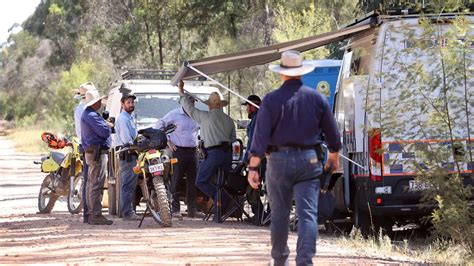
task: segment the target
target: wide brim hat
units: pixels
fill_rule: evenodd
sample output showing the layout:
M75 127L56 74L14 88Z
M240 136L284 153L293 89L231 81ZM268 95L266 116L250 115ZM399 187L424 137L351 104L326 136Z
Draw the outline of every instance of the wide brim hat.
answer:
M212 92L209 96L208 100L203 101L203 103L204 103L210 107L217 108L221 108L226 106L230 103L226 100L221 100L220 95L216 92Z
M75 89L74 92L75 92L74 99L84 99L86 93L90 90L97 90L93 82L88 82L81 84L78 89Z
M281 58L281 64L277 65L270 65L269 68L271 71L287 76L301 76L310 72L314 70L315 66L312 64L307 62L303 62L300 53L297 51L287 51L282 53Z
M89 90L91 91L87 91L85 95L85 102L86 102L85 106L88 107L93 105L99 101L107 97L105 96L100 96L99 92L96 90Z

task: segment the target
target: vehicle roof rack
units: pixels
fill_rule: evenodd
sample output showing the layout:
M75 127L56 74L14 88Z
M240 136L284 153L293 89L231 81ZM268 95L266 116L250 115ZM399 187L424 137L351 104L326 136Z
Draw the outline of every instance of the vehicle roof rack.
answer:
M129 69L127 70L121 74L122 79L125 80L170 80L176 73L176 71L172 70L149 69L148 69Z

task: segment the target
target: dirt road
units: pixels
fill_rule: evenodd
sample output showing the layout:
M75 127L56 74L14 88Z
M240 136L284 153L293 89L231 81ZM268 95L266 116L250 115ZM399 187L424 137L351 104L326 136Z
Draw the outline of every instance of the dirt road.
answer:
M270 260L270 240L268 227L258 227L236 221L227 221L222 224L187 218L182 221L175 222L172 228L161 228L150 217L145 219L142 229L137 228L138 222L126 222L113 216L114 224L110 226L95 226L83 224L80 216L68 214L66 202L58 202L50 215L37 214L37 195L41 181L44 176L32 162L40 156L16 153L12 148L10 143L4 136L0 138L0 263L12 264L17 263L39 263L43 264L58 263L114 263L165 264L233 264L237 265L248 264L266 265ZM314 260L318 264L395 264L416 262L412 259L403 257L390 257L362 251L356 251L337 245L334 237L321 235L317 244L318 252ZM291 254L291 260L294 264L296 233L291 233L289 239Z

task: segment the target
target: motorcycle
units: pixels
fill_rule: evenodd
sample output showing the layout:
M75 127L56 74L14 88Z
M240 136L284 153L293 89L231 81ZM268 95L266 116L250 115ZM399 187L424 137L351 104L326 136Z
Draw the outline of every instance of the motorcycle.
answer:
M41 158L41 161L36 161L33 163L41 165L41 171L47 174L41 185L38 197L38 205L39 213L45 214L51 212L57 200L61 197L67 197L67 201L68 211L72 214L77 214L81 212L82 208L82 195L81 193L83 184L82 165L80 158L78 138L74 137L70 139L64 137L60 137L48 132L44 132L41 136L42 140L47 144L50 149L49 154Z
M165 131L149 128L143 129L138 131L138 135L135 139L132 145L126 145L116 152L120 155L126 152L133 152L138 154L137 163L133 170L136 174L140 174L138 183L147 207L144 216L149 209L152 216L157 223L165 227L172 227L172 222L171 203L172 199L170 191L171 183L170 177L172 172L172 165L177 163L177 159L171 157L170 152L167 148L167 139L166 135L174 131L177 126L171 125L165 129Z

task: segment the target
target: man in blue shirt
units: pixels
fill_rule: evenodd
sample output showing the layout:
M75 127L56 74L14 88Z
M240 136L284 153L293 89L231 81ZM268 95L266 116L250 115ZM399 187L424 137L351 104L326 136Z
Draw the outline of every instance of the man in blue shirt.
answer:
M107 166L107 161L108 151L110 147L111 141L110 137L112 124L104 120L97 112L102 105L101 100L103 99L97 90L90 90L85 94L86 106L81 118L81 141L85 151L85 158L89 168L88 172L87 195L87 205L89 208L89 214L88 223L94 225L112 224L114 222L105 218L102 214L102 203L103 189Z
M318 199L320 190L320 181L318 177L323 173L322 164L318 159L315 148L319 144L321 132L325 136L329 152L326 167L332 166L336 170L339 165L338 153L341 148L340 135L334 118L326 98L314 90L302 84L301 76L312 71L314 66L302 62L299 52L295 51L287 51L282 53L281 64L269 66L271 70L280 74L283 85L278 89L267 94L264 98L261 105L250 151L251 157L249 165L248 181L255 190L259 184L258 166L263 156L268 151L266 181L271 211L271 235L272 249L271 253L275 265L283 265L288 264L289 249L287 245L290 209L294 198L296 203L296 210L298 217L298 233L296 265L312 265L312 258L316 253Z
M83 222L88 224L88 217L89 213L87 203L87 194L88 166L86 162L84 153L84 149L81 142L81 118L84 111L86 102L85 97L86 92L90 90L96 90L95 85L91 82L86 82L88 83L81 84L74 98L80 100L80 103L76 107L74 113L74 118L76 135L79 140L79 151L81 155L81 159L83 167L82 166L83 184L83 189L81 194L82 198L83 214Z
M168 113L158 121L154 128L163 130L168 126L172 124L177 127L172 133L168 135L168 145L173 151L173 157L178 160L173 169L173 173L170 190L173 196L172 207L173 217L181 218L179 197L179 193L177 190L178 186L182 181L185 174L186 176L186 200L188 211L188 217L193 218L201 218L205 215L197 211L196 204L196 188L195 183L198 164L197 150L199 126L184 110L183 107L178 107Z
M120 206L123 220L129 221L142 219L134 213L133 202L135 194L135 190L138 182L138 175L133 172L133 168L136 164L137 154L131 151L126 151L119 154L119 160L121 184L120 190L121 188ZM137 129L132 116L136 96L132 94L123 94L121 101L122 111L117 118L115 125L116 135L116 143L117 147L124 146L132 144L137 135Z

